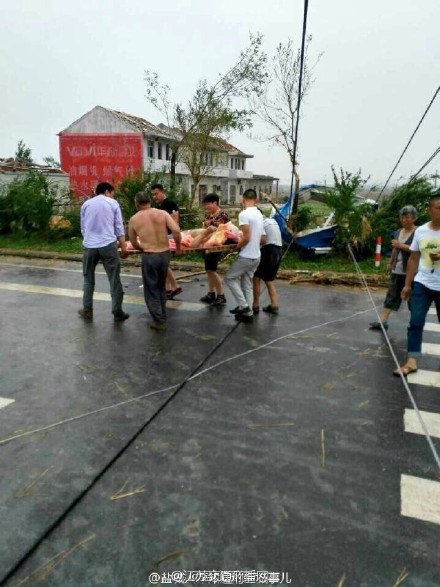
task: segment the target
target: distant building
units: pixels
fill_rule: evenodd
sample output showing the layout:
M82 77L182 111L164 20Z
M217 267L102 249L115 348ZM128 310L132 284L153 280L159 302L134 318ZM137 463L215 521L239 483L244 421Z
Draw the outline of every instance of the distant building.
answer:
M99 106L97 106L59 133L61 166L69 173L71 188L78 195L89 195L99 181L119 181L128 173L140 169L170 172L171 150L170 139L171 133L165 125L155 125L142 118ZM220 194L223 202L232 204L237 202L244 191L249 188L253 188L259 193L265 192L271 194L274 190L274 183L278 179L268 175L255 175L247 169L247 160L254 156L243 152L226 141L216 141L216 147L206 155L210 172L202 178L199 188L200 196L212 192ZM176 166L176 180L187 193L191 193L194 189L188 169L181 161Z
M0 186L8 185L18 178L24 178L30 170L35 170L44 174L51 186L55 186L60 192L69 190L69 174L60 169L45 165L41 165L34 163L30 163L26 161L20 160L14 157L8 158L0 158Z

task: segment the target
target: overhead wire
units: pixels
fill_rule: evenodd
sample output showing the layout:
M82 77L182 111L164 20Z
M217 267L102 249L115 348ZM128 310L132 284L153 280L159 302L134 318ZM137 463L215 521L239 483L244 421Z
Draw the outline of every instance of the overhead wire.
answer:
M411 176L410 181L414 180L425 168L440 152L440 147L438 147L425 163L422 166L415 174Z
M418 130L440 91L440 84L436 90L427 107L410 138L406 145L397 162L393 168L389 176L381 190L376 201L379 203L382 196L390 180L394 173L407 150L413 139Z

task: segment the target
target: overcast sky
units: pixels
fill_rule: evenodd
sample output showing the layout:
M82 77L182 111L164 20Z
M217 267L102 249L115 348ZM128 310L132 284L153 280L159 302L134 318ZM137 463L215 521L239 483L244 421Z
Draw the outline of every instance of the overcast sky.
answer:
M0 124L0 157L12 156L20 139L30 146L37 161L49 155L59 159L57 133L96 105L117 109L160 123L162 118L145 101L144 69L156 70L172 88L175 100L184 101L189 98L200 78L213 79L231 65L248 42L250 32L264 34L266 52L272 53L279 42L292 38L299 47L302 23L303 0L223 0L216 2L201 0L169 0L165 2L146 0L17 0L0 0L2 6ZM364 176L371 175L370 183L382 183L389 174L440 82L440 0L309 0L308 33L313 35L312 54L325 53L315 71L316 81L305 102L299 133L299 155L301 182L331 181L331 164L352 171L361 168ZM440 99L439 95L394 176L392 184L418 170L440 144ZM229 138L238 147L255 156L248 166L254 173L271 174L287 182L289 178L289 164L284 151L252 141L242 134ZM425 171L433 173L440 168L439 156Z

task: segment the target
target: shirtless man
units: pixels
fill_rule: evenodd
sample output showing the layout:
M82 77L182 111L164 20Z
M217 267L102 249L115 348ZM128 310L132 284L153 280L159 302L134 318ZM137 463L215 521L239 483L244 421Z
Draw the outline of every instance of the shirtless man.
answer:
M180 253L181 237L179 225L173 219L167 211L151 208L150 196L145 192L136 193L135 202L138 212L129 220L129 239L134 248L142 251L142 270L143 286L145 301L153 320L149 327L156 330L166 330L166 291L165 286L170 257L169 248L168 231L171 231L176 244L176 254Z
M179 221L179 209L176 203L168 198L162 184L156 183L151 186L151 196L159 209L167 211L178 224ZM176 296L182 293L182 289L179 285L171 269L169 267L167 273L166 288L167 298L172 300ZM170 231L167 232L170 236Z

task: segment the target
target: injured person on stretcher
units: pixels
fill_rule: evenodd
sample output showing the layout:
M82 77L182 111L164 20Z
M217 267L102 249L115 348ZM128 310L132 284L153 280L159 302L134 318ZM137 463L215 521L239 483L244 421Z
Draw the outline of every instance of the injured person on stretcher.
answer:
M241 233L237 227L230 222L224 224L220 224L217 228L213 226L206 228L187 230L181 231L181 250L204 250L208 252L210 248L214 248L226 245L231 245L237 243L240 237ZM174 239L170 238L169 243L170 251L175 251L176 247ZM128 241L127 246L127 252L139 252Z

